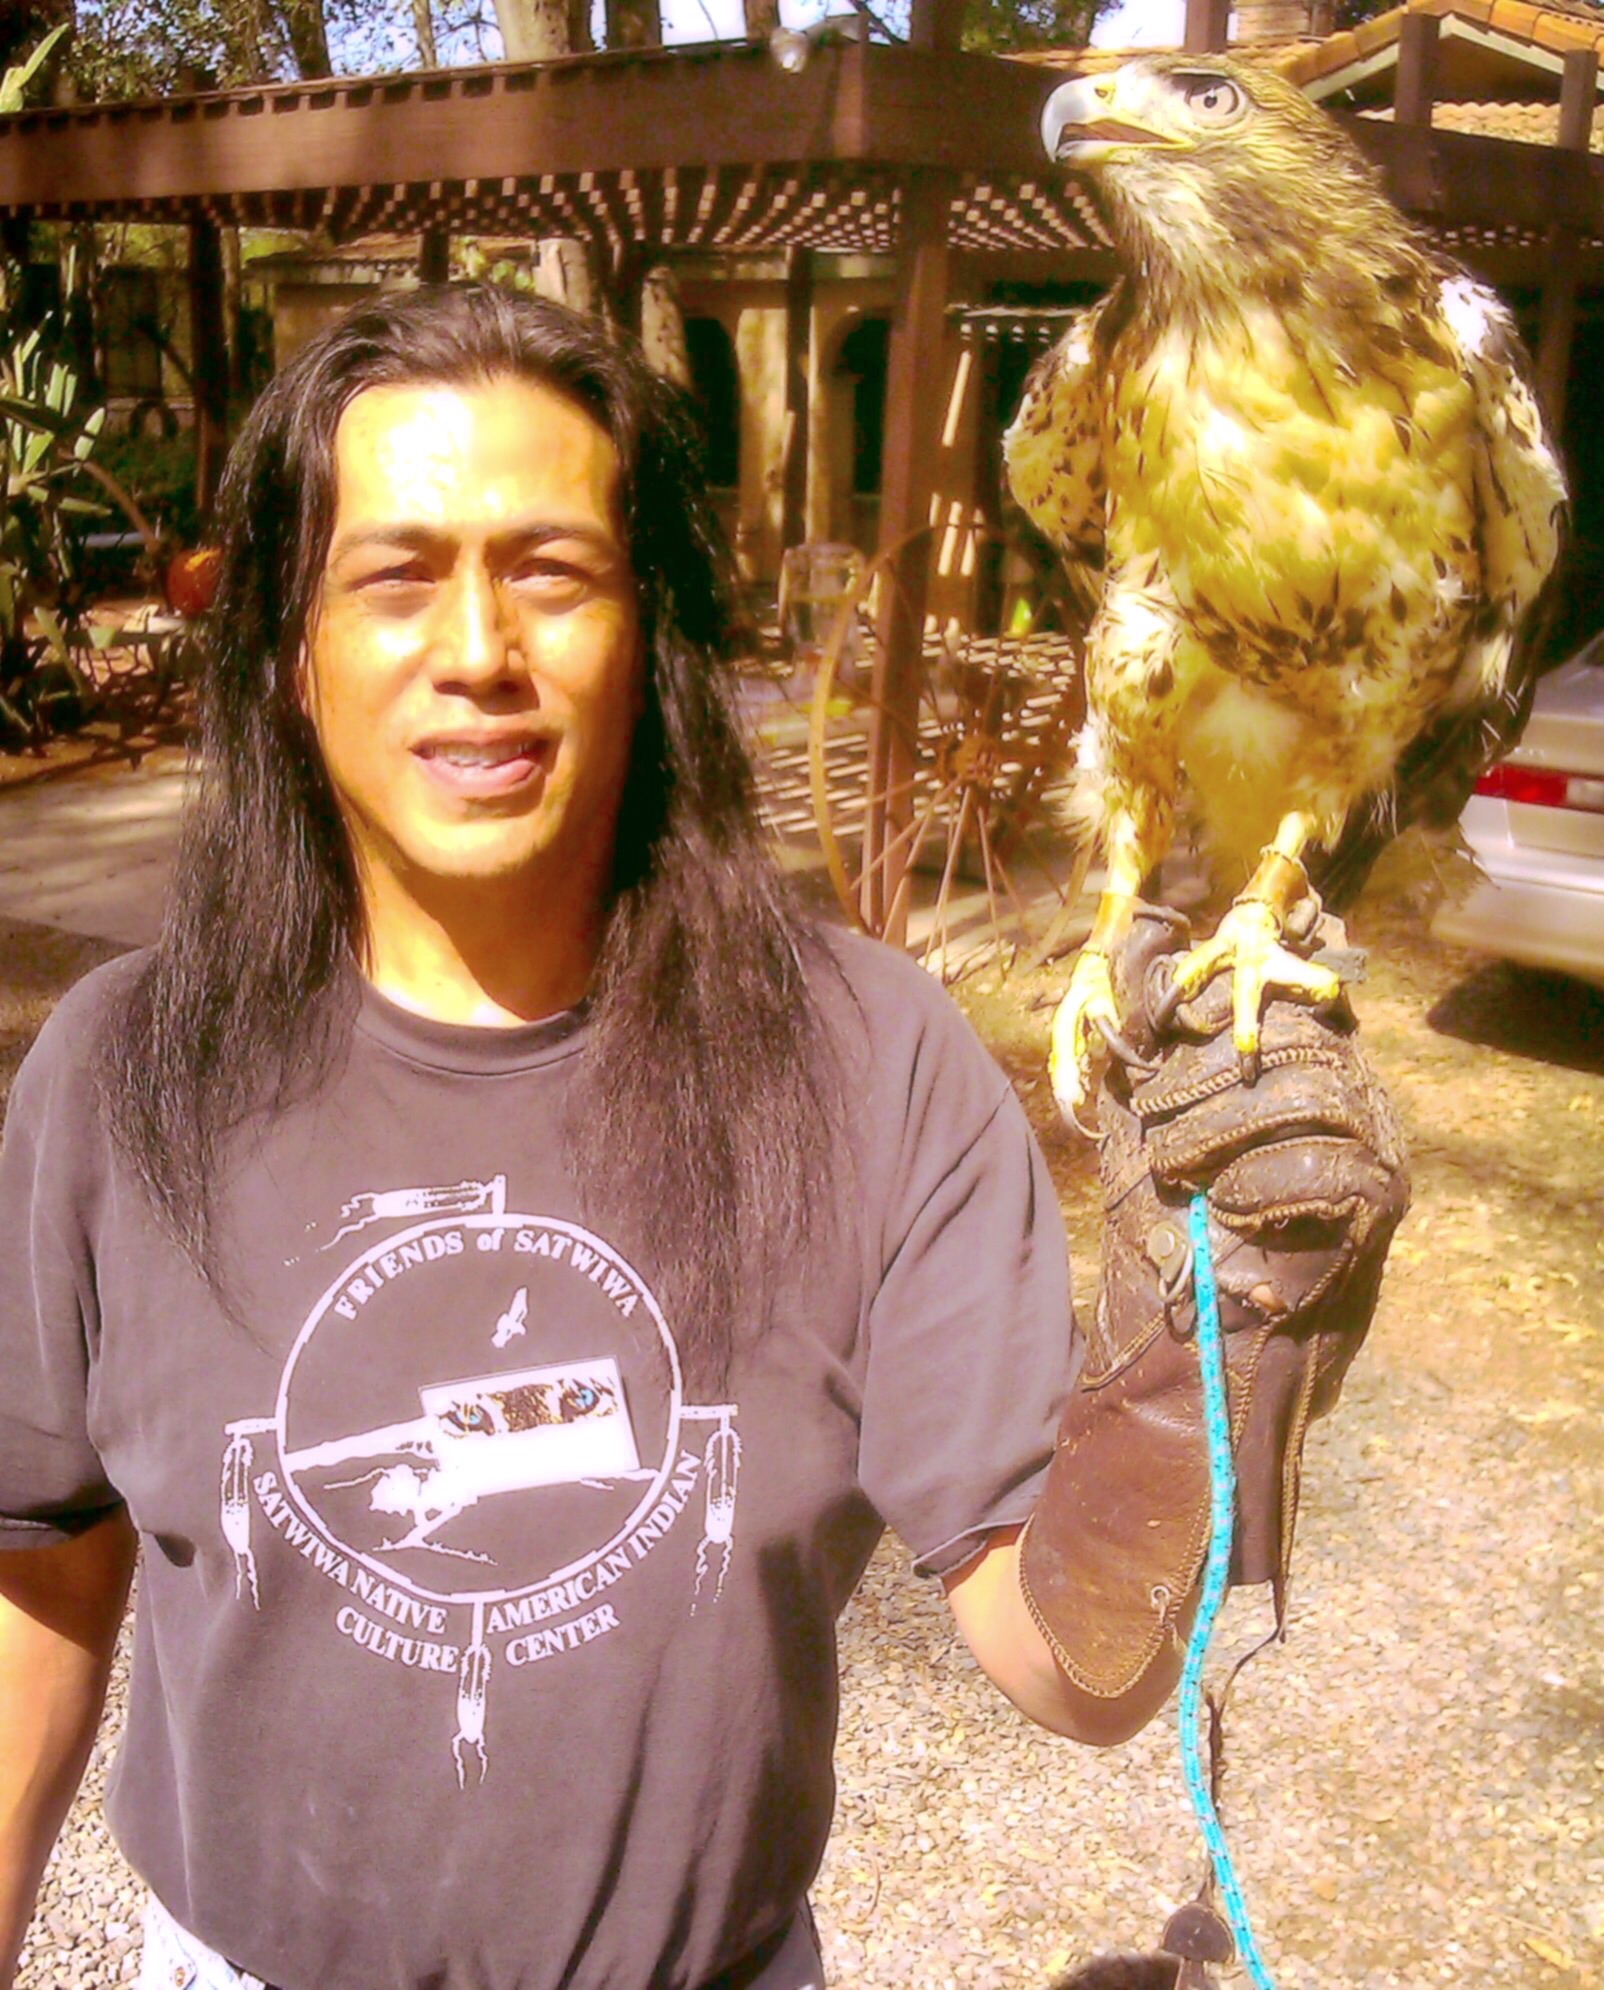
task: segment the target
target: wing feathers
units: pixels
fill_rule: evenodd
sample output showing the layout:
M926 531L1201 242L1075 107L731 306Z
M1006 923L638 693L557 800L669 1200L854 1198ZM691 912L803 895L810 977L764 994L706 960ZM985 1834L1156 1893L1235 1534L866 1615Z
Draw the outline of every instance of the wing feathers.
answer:
M1526 723L1537 678L1545 664L1541 613L1533 612L1559 562L1567 518L1564 473L1546 432L1519 337L1507 311L1491 291L1458 272L1445 277L1439 294L1442 316L1460 349L1464 369L1474 388L1477 432L1474 472L1484 603L1447 705L1423 729L1401 756L1392 789L1356 811L1333 850L1311 863L1311 877L1335 910L1351 903L1386 843L1413 823L1444 829L1454 823L1480 774L1514 745Z
M1534 602L1557 563L1564 523L1566 494L1563 471L1548 438L1529 375L1526 356L1510 316L1493 293L1460 273L1442 282L1440 300L1443 317L1459 345L1465 371L1474 388L1478 439L1474 465L1484 595L1503 620L1505 652L1516 623ZM1467 672L1466 690L1496 688L1489 675L1496 658L1481 658L1482 669Z
M1016 500L1074 569L1101 566L1104 534L1103 369L1096 334L1098 324L1114 294L1075 316L1062 340L1033 367L1017 416L1004 437L1004 458L1009 485Z

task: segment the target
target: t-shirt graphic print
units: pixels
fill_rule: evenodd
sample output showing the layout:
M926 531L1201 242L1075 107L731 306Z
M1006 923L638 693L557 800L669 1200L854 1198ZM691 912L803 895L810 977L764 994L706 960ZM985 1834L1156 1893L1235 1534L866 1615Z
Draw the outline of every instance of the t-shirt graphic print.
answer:
M271 1413L232 1419L223 1430L220 1522L242 1604L271 1612L277 1584L320 1578L329 1584L333 1628L377 1661L418 1675L418 1693L437 1697L461 1788L477 1787L489 1768L488 1700L492 1682L553 1662L583 1665L585 1648L619 1631L629 1612L630 1577L678 1527L701 1523L688 1611L719 1597L731 1563L741 1449L734 1404L687 1404L677 1344L648 1285L608 1242L568 1219L509 1211L506 1178L354 1193L317 1254L330 1257L332 1276L289 1346Z

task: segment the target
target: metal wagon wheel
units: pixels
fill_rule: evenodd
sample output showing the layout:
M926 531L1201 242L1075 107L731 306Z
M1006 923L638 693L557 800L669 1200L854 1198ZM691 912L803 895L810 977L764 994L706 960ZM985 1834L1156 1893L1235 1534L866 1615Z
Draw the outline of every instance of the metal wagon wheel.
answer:
M1077 887L1072 853L1055 820L1054 802L1066 789L1073 762L1073 736L1083 714L1077 613L1047 575L1003 597L1004 633L975 636L955 629L926 642L913 725L892 720L912 759L911 796L871 792L870 732L878 710L867 606L873 596L897 584L895 556L883 553L868 565L836 615L816 669L810 711L808 767L816 833L836 896L851 921L877 936L906 926L910 945L947 980L988 962L1004 972L1030 952ZM865 857L865 828L873 811L902 800L905 821L887 833L878 856ZM970 566L984 541L995 549L997 536L977 527L964 561Z

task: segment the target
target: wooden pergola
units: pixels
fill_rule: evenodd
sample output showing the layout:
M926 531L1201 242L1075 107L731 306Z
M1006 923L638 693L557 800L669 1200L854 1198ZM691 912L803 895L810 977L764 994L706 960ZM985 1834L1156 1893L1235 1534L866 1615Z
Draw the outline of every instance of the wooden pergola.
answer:
M818 46L798 74L785 72L762 45L737 44L237 90L157 102L49 108L0 119L0 219L140 220L188 227L196 416L201 458L213 476L225 442L220 228L233 224L322 230L339 242L383 229L421 232L425 273L442 274L451 231L581 237L615 275L664 248L790 251L786 537L799 537L810 251L865 249L895 254L897 281L889 366L880 532L900 584L883 589L868 854L894 836L911 790L911 726L921 660L936 439L928 396L939 371L953 257L1000 277L1111 274L1106 237L1087 197L1040 156L1039 107L1060 76L957 50L961 0L915 0L908 47L855 41ZM1586 153L1597 79L1594 55L1566 58L1560 147L1528 146L1430 129L1435 22L1407 21L1394 123L1346 120L1402 207L1457 244L1495 246L1531 258L1545 295L1541 362L1551 407L1562 399L1579 277L1604 261L1604 163ZM1199 51L1225 45L1226 0L1188 0L1187 46ZM871 869L880 912L895 894L895 864Z

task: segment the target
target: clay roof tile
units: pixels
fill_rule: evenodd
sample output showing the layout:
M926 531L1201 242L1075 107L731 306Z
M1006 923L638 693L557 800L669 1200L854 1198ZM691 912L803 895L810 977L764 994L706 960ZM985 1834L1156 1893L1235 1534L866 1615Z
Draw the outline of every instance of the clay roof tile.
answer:
M1359 23L1351 33L1361 55L1368 55L1380 48L1394 43L1397 39L1396 11Z
M1520 0L1493 0L1489 24L1495 28L1525 39L1534 39L1540 17L1539 9Z

